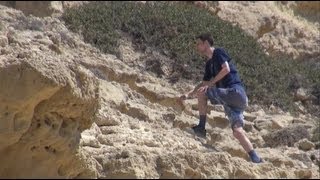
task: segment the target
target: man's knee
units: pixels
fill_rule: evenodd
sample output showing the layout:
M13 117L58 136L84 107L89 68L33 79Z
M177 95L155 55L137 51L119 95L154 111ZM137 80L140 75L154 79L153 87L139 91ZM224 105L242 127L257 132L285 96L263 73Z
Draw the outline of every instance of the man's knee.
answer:
M235 138L239 139L243 137L244 132L242 127L236 127L238 128L233 128L233 134Z

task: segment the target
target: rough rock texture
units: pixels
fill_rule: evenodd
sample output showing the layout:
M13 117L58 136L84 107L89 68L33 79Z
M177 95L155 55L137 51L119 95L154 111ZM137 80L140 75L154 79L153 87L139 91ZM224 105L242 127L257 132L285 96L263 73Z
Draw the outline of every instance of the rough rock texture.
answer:
M209 10L212 14L217 16L238 26L250 35L256 38L259 43L263 46L267 54L276 55L283 54L291 56L289 57L305 60L319 60L320 53L318 44L320 43L320 35L319 31L320 27L319 21L320 17L320 2L316 1L282 1L278 2L274 1L238 1L240 2L232 1L217 1L213 2L199 1L194 1L194 3L197 7ZM1 1L0 4L15 8L20 10L27 14L31 14L38 17L53 16L61 14L64 10L64 9L85 4L87 1L76 2L70 1ZM145 4L145 1L136 1Z
M304 139L300 140L298 143L297 141L296 147L297 145L299 149L306 151L308 151L314 148L315 146L314 144L307 139Z
M53 15L61 13L67 8L73 7L74 6L78 6L87 3L87 1L76 2L70 1L1 1L0 4L20 10L25 14L27 15L31 14L34 16L40 17L44 17Z
M188 81L170 84L168 80L159 78L155 72L151 73L140 67L128 66L126 62L133 61L144 55L132 50L130 43L123 43L121 60L112 55L106 55L82 41L81 37L68 31L60 20L51 17L41 18L23 15L22 12L0 6L1 29L0 34L0 88L0 162L0 178L7 178L208 178L320 178L316 152L304 152L295 147L279 146L267 147L263 136L272 131L268 123L272 121L271 127L275 127L280 130L293 122L294 118L287 114L267 114L261 110L244 113L247 124L248 136L265 162L261 164L253 164L246 153L232 135L229 123L221 109L210 105L208 113L207 139L201 139L187 132L187 128L198 122L196 100L188 100L184 103L178 103L177 98L181 93L192 88ZM295 119L301 119L304 127L314 127L315 118L301 115ZM273 139L275 144L281 144L281 140ZM150 53L157 57L157 52Z
M58 28L48 27L59 21L52 19L41 20L36 18L27 18L20 12L0 6L2 29L0 33L4 43L1 48L0 65L0 143L0 161L5 163L0 164L0 176L8 178L38 177L49 177L53 178L64 177L76 177L81 175L91 177L93 173L87 172L86 165L79 157L78 149L81 132L90 127L94 121L95 113L98 107L97 82L92 73L84 68L79 63L85 59L72 56L62 56L49 48L55 45L49 38L49 34L59 35L62 31ZM27 29L30 22L38 22L40 31ZM72 53L77 53L76 49L70 49ZM45 23L51 24L46 27ZM59 48L63 49L63 44Z
M319 24L320 14L319 15L320 7L320 3L316 1L281 1L281 5L282 4L288 8L292 9L295 15L298 15L311 21L318 22Z
M259 43L263 46L267 54L274 55L283 54L291 56L289 57L305 60L319 60L319 52L320 35L319 31L320 27L319 21L320 17L319 8L320 10L320 5L319 1L294 2L292 1L279 2L271 1L241 1L237 2L233 1L219 1L212 3L203 3L195 2L195 4L203 4L198 6L207 9L215 15L238 26L250 35L256 38Z

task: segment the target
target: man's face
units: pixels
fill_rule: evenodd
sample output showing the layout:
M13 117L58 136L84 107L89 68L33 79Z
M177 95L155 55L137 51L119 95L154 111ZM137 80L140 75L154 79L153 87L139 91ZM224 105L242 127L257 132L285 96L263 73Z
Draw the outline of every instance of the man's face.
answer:
M199 54L202 55L203 55L206 50L207 46L207 43L202 41L201 39L197 39L196 44L196 48Z

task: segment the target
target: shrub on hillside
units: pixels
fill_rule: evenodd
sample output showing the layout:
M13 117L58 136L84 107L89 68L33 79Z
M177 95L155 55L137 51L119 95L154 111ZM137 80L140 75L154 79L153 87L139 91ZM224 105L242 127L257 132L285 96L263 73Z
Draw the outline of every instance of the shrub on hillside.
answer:
M293 126L286 127L282 129L278 130L274 132L270 132L269 134L263 136L263 138L267 146L272 148L280 146L286 146L293 147L295 143L304 138L310 139L310 135L306 127L302 125L291 125Z
M118 40L123 32L131 35L134 40L134 44L142 50L147 46L161 51L172 59L173 70L181 72L181 77L198 81L202 79L202 74L204 66L204 62L197 54L194 48L195 37L201 33L206 32L212 33L214 38L214 46L219 47L224 47L233 59L240 72L240 76L245 84L250 101L252 103L268 106L272 104L280 107L286 110L290 110L293 106L292 89L290 89L290 79L293 74L299 74L306 77L311 82L304 82L301 84L315 85L320 84L320 69L282 57L273 58L266 56L262 49L255 39L245 34L239 27L233 26L229 23L218 18L205 11L186 3L178 3L159 2L142 4L138 3L118 2L93 2L84 6L67 10L62 17L68 27L73 31L81 33L86 41L101 49L104 52L118 55Z

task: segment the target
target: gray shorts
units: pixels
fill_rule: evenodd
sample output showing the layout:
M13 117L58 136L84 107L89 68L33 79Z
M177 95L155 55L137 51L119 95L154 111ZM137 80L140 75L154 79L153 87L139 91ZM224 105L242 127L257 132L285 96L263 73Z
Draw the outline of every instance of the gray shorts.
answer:
M230 88L218 88L214 87L208 88L206 94L208 98L211 102L213 104L222 104L224 107L226 116L228 117L232 129L236 127L243 127L244 123L244 118L243 113L245 109L248 105L248 99L246 93L244 89L241 85L234 85Z

